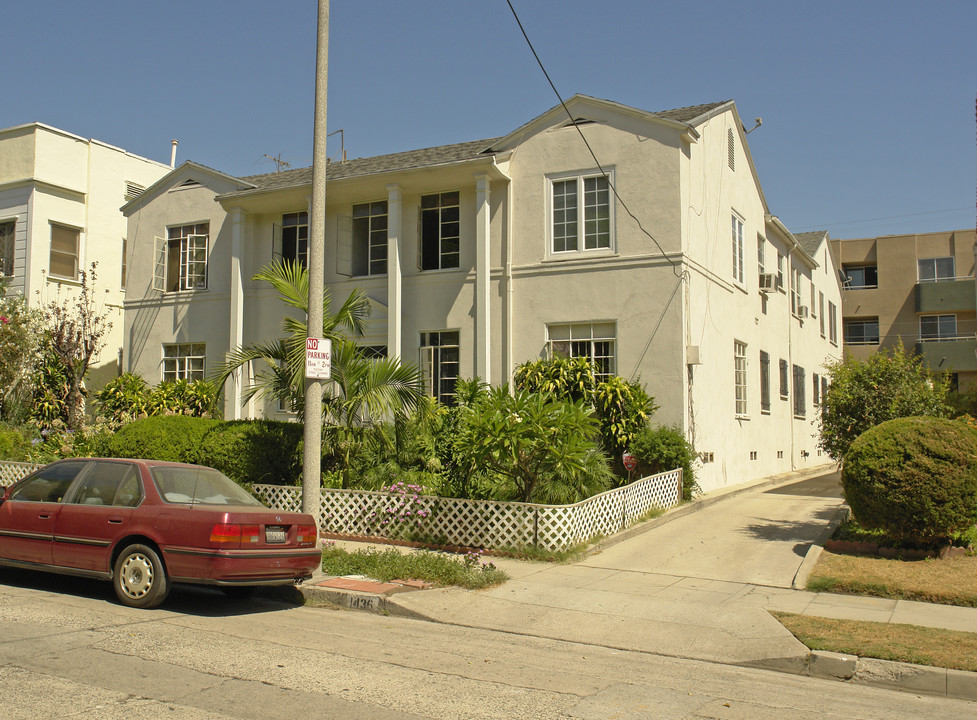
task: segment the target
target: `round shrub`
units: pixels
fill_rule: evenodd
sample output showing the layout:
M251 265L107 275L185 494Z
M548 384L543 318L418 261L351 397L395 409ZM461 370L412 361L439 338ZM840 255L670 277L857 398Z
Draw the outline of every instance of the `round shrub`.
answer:
M683 472L683 483L682 494L683 500L691 500L700 490L695 478L694 462L697 456L694 448L677 426L667 426L653 427L646 426L635 437L628 447L638 463L633 475L637 478L644 477L681 468Z
M302 424L265 420L241 420L215 423L204 436L199 447L199 463L218 469L235 481L245 484L263 484L292 485L301 476L303 459L300 451L304 429Z
M198 449L205 435L217 421L208 419L179 415L150 417L135 421L122 428L106 442L108 453L114 457L151 459L155 460L197 463L199 456Z
M853 442L845 457L842 478L845 497L856 520L865 527L880 529L900 539L936 541L973 526L977 520L977 430L962 422L932 417L914 417L890 420L866 431Z

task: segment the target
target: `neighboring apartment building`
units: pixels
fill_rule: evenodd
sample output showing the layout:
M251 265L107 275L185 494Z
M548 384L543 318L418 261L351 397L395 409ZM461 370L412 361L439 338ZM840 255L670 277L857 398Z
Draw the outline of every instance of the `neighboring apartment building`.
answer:
M583 95L567 101L574 122L558 106L503 137L331 164L328 169L325 280L336 303L358 287L371 298L373 313L361 345L420 365L430 393L450 402L456 378L480 376L496 384L506 383L519 363L556 354L590 357L601 374L617 374L644 382L660 407L654 421L681 426L703 455L700 482L705 490L818 463L816 423L825 360L839 355L836 316L841 291L826 232L794 236L769 212L733 101L652 113ZM206 376L231 347L277 338L284 309L270 287L250 278L276 258L306 260L311 169L237 178L188 161L125 206L133 251L126 302L127 368L151 379ZM257 415L288 417L272 404L241 405L242 378L228 382L226 418ZM600 167L577 132L583 131Z
M843 327L846 354L863 359L880 348L890 350L901 344L909 351L920 355L933 372L950 373L952 380L963 389L977 380L977 290L974 273L977 231L965 230L830 241L841 269L843 284Z
M38 122L0 130L0 272L9 282L9 291L25 295L32 306L45 306L48 302L73 296L79 285L79 272L97 261L97 296L113 325L98 363L104 379L117 372L123 337L123 305L126 268L126 220L119 208L170 171L169 167L95 140L88 140ZM89 384L102 384L97 369Z

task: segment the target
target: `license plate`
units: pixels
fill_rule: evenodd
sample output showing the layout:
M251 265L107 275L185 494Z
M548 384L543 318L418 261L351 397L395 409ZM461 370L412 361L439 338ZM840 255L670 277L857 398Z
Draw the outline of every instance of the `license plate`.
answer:
M284 528L276 527L267 527L265 535L267 544L283 544L287 542L286 530Z

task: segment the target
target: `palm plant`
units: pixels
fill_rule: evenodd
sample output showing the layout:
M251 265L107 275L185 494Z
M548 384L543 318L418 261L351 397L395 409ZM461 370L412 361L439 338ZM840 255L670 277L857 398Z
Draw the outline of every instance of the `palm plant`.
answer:
M253 276L253 280L268 282L285 304L300 311L302 316L282 315L283 339L267 341L232 349L211 378L220 389L235 371L251 362L264 361L256 373L254 383L245 389L242 401L247 402L256 397L272 397L304 416L304 371L306 339L308 335L307 319L309 278L307 269L301 263L280 261L267 266ZM323 324L320 337L329 338L336 345L343 341L342 330L361 336L369 311L368 299L361 291L355 289L335 313L331 312L331 296L326 288L323 299Z

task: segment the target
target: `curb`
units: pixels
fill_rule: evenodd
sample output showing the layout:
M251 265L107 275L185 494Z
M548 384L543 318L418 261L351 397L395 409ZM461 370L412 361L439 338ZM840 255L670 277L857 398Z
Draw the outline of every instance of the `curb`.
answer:
M841 523L848 519L850 515L850 508L846 505L842 505L835 514L808 550L792 581L792 590L806 590L808 579L822 552L826 543Z

